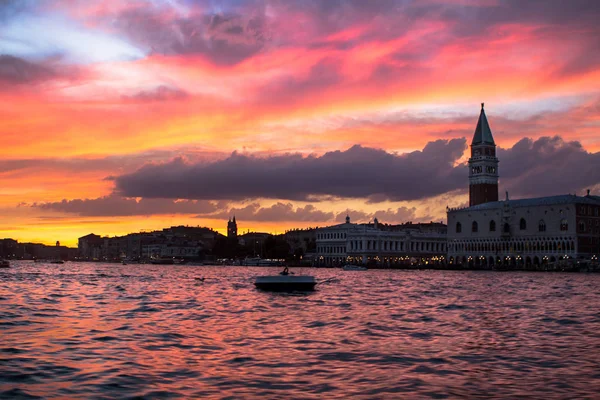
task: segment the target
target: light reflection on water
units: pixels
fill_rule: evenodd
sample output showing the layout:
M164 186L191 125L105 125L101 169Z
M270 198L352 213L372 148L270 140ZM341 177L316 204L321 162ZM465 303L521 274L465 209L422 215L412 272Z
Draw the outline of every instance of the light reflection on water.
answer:
M279 272L269 268L81 264L47 265L22 262L0 273L0 398L62 397L73 398L194 398L316 398L500 397L531 396L551 398L595 397L600 390L600 275L573 274L431 271L388 271L346 272L329 269L304 270L322 279L337 277L311 294L272 294L254 290L253 277ZM193 278L206 277L203 283Z

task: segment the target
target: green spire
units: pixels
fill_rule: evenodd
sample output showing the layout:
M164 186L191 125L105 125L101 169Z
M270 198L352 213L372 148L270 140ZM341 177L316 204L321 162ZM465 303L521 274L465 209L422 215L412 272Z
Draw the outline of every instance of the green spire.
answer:
M481 110L479 118L475 132L473 138L471 145L486 144L495 145L491 130L485 114L484 107L484 103L481 103Z

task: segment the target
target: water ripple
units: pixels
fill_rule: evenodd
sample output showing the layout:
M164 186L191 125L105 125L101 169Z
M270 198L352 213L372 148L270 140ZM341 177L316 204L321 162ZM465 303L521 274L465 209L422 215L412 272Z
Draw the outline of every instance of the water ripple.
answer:
M312 294L265 293L253 289L253 277L274 272L265 268L82 264L70 263L58 266L16 262L14 268L2 272L3 285L0 289L0 399L59 398L222 398L316 399L431 398L596 398L600 390L599 354L600 346L599 275L441 271L368 271L356 274L330 270L309 270L320 279L332 279Z

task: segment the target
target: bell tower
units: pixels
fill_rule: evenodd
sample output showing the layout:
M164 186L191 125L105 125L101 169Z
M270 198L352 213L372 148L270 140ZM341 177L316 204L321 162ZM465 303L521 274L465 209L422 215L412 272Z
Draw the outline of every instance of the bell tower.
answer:
M471 156L468 161L469 169L469 206L474 206L480 204L494 201L498 201L498 160L496 156L496 146L492 134L484 109L484 103L481 103L481 111L471 145Z
M237 224L235 216L234 216L232 221L231 218L228 222L227 231L227 237L230 238L237 238Z

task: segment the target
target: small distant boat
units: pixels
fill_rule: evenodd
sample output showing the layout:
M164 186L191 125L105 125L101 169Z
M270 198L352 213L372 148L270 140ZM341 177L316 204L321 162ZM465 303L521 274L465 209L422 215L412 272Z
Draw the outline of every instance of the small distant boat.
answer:
M368 270L368 268L363 266L351 265L345 265L341 268L345 271L364 271Z
M0 260L0 268L10 268L10 262L7 260Z
M294 276L289 274L287 266L279 275L273 276L260 276L256 278L255 285L259 290L282 292L305 291L313 291L317 283L313 276Z
M49 263L54 264L64 264L64 261L59 259L52 259L54 260L50 260Z

